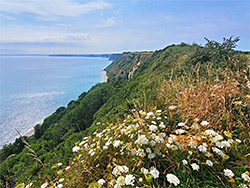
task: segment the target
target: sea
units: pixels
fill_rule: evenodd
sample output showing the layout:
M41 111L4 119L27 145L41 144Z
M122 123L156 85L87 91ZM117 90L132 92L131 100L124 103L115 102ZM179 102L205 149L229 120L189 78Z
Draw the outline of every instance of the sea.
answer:
M103 69L111 63L107 58L93 57L69 56L30 55L10 55L6 56L0 55L0 149L4 145L13 142L18 136L16 129L23 135L32 130L36 124L41 124L45 118L54 112L58 107L65 106L72 100L76 100L81 93L88 90L97 83L103 82Z

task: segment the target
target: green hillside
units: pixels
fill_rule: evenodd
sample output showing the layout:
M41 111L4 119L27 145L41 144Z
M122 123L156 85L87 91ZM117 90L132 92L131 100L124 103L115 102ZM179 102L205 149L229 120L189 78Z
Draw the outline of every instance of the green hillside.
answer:
M40 125L35 125L35 134L29 138L24 137L27 143L23 143L21 138L17 139L15 143L5 146L0 152L0 186L5 187L23 186L33 182L32 187L38 187L47 182L48 187L56 187L59 183L65 187L127 187L137 186L142 187L169 187L173 186L186 187L237 187L241 184L250 185L249 175L250 147L250 59L249 54L233 50L239 39L230 37L221 43L215 41L207 40L206 46L184 44L172 45L160 50L152 52L125 52L106 68L108 79L108 83L98 83L87 92L82 93L77 100L70 102L67 107L60 107ZM220 138L216 141L209 135L205 135L208 132ZM110 141L109 147L104 149L106 142ZM142 172L142 167L149 171ZM150 145L149 140L156 143ZM118 166L127 166L125 169ZM72 153L73 146L76 151ZM192 141L195 146L191 146Z

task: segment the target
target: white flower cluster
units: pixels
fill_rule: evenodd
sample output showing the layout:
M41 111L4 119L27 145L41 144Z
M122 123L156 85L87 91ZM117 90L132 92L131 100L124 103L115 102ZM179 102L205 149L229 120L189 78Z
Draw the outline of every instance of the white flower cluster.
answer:
M179 158L175 159L187 169L197 173L201 170L202 165L215 168L217 161L222 160L226 155L227 150L232 148L232 143L240 144L242 140L236 139L227 139L226 141L222 135L211 129L206 129L210 122L202 121L199 131L189 131L193 127L188 127L185 123L181 122L177 124L177 128L171 131L167 126L168 124L164 121L167 117L160 109L155 112L151 112L147 113L142 111L138 112L142 118L134 119L130 115L123 122L116 125L112 125L101 131L96 131L93 136L85 137L79 146L74 146L72 152L79 152L88 157L88 160L94 159L99 155L110 155L114 153L116 161L112 162L111 174L112 178L108 178L104 177L98 180L98 184L103 187L116 187L114 188L140 186L149 181L156 181L163 176L163 172L157 161L162 161L167 160L180 151L183 155ZM166 175L167 183L177 186L181 183L179 179L176 175L170 173ZM224 169L224 175L228 177L233 177L234 173L228 169ZM121 163L121 159L126 159L139 162L129 166L130 163ZM249 176L247 172L240 175L247 182L249 182ZM141 164L153 164L156 166L144 166ZM140 172L135 171L140 166ZM127 164L127 166L121 164Z

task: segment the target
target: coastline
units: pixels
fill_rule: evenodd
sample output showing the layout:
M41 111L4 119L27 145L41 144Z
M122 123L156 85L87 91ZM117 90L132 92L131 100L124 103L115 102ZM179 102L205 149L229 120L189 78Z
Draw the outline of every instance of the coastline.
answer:
M101 71L103 72L103 82L107 82L108 80L107 72L105 70Z

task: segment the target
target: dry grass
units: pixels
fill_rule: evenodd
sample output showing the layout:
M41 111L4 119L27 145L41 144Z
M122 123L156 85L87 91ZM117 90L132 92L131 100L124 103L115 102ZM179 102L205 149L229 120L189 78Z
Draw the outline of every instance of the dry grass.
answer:
M199 67L197 67L195 72L196 76L196 79L192 79L193 75L184 76L180 79L169 80L163 82L160 88L159 95L159 99L160 103L164 103L168 107L173 105L177 107L176 112L181 119L186 122L192 122L196 117L200 120L204 120L209 121L211 125L215 128L222 129L222 125L227 125L223 128L231 131L235 121L233 120L234 116L234 106L238 104L242 104L241 98L244 98L246 87L243 86L237 81L238 73L233 73L232 71L228 70L218 73L217 79L213 81L210 79L203 81L199 76ZM244 105L248 105L247 103ZM209 74L209 67L208 72Z

